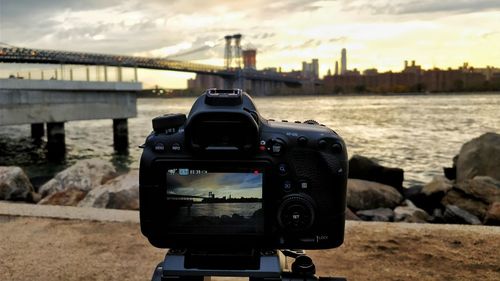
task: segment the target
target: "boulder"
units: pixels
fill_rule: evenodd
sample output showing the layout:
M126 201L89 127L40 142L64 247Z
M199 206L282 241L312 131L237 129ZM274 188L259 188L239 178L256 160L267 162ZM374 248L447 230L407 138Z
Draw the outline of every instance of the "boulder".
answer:
M350 220L359 221L362 220L357 216L348 208L346 208L345 217L346 220Z
M491 225L500 226L500 202L495 202L491 204L485 216L484 223L484 224L489 225Z
M394 212L391 209L387 208L376 208L378 209L366 210L361 210L357 212L356 213L357 216L363 220L370 221L379 221L388 222L393 221L394 216Z
M431 218L427 212L415 206L411 201L407 200L405 200L405 205L403 206L399 206L394 209L394 221L400 221L418 223L423 223L428 222Z
M391 186L395 188L402 193L403 189L404 171L399 168L395 168L385 167L370 159L369 158L357 155L354 155L349 161L349 178L366 180L380 183Z
M453 187L451 181L446 178L442 176L435 176L432 181L423 186L419 193L406 196L406 198L412 201L418 207L423 209L427 212L431 212L435 209L441 207L441 201L445 194Z
M44 197L57 192L63 191L70 188L74 188L85 192L86 193L96 187L117 176L116 170L112 164L106 161L99 159L88 159L79 161L75 164L59 173L52 179L39 188L39 193Z
M452 167L443 167L443 171L446 178L450 180L454 180L456 179L456 175L458 155L455 155L453 158L453 163Z
M403 200L402 195L393 187L379 183L356 179L348 179L347 190L347 205L354 210L367 210L381 208L394 208Z
M466 194L474 198L482 201L488 204L496 202L500 202L500 182L490 177L486 176L477 176L472 179L468 179L463 181L456 184L455 188L460 190Z
M53 193L43 198L38 204L43 205L54 205L73 206L77 206L78 202L79 202L86 196L87 192L76 188L68 188L68 189L61 191Z
M139 177L137 169L113 179L101 186L90 191L78 205L82 207L108 208L117 209L130 209L135 210L139 209Z
M467 211L462 209L457 206L453 205L445 205L444 219L446 223L463 224L467 224L480 225L481 221L474 215Z
M489 176L500 181L500 134L494 133L486 133L464 144L461 148L457 162L457 183L467 179L471 179L477 176Z
M28 177L20 167L12 166L0 166L0 200L16 200L33 201L34 193L34 189Z
M487 211L489 205L482 201L468 195L458 189L454 188L448 192L443 198L441 202L443 206L450 205L454 205L468 212L481 219L484 218Z
M446 192L448 192L453 187L452 182L443 176L435 176L432 181L428 183L422 188L421 192L425 194L427 196L440 195L442 199Z

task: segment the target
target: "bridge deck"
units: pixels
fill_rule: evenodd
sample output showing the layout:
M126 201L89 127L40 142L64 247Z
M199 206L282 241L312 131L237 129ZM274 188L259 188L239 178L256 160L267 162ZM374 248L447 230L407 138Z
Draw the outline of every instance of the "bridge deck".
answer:
M0 62L9 63L59 64L111 66L118 67L128 67L186 72L192 72L202 74L209 74L219 76L230 79L237 79L242 78L252 80L257 80L272 81L299 84L301 80L295 77L290 77L285 74L279 73L264 73L259 71L233 70L218 66L195 63L184 61L173 60L165 58L155 58L132 56L91 53L50 50L35 49L28 48L4 47L0 49Z

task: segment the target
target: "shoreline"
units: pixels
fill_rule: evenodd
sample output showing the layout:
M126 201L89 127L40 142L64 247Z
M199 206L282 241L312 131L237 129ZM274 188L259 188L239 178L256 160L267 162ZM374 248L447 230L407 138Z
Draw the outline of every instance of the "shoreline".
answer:
M277 94L277 95L262 96L256 95L251 97L258 98L288 97L358 97L378 97L407 96L457 96L480 95L500 95L500 91L485 91L483 92L428 92L430 93L422 92L396 93L356 93L334 94L312 94L290 95ZM139 93L137 96L138 99L162 99L185 98L195 98L202 94L200 92L199 95L185 94L157 96L142 96Z

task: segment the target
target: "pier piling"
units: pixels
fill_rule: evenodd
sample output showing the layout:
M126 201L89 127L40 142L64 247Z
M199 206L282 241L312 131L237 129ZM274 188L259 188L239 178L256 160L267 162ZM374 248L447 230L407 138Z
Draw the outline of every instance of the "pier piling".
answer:
M114 150L119 153L127 153L128 151L128 119L124 118L119 118L121 119L113 119L113 132Z
M54 122L52 123L47 123L47 149L49 158L53 159L57 159L64 158L66 151L65 141L65 137L64 122Z
M31 138L35 140L40 140L45 134L44 123L33 123L35 124L31 124Z

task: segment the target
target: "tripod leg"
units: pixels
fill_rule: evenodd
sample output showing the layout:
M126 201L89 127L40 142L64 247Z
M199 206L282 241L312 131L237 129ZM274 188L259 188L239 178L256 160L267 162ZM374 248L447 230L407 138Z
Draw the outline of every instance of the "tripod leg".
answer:
M164 263L159 263L155 269L153 275L151 279L153 281L162 281L161 277L162 275L162 264Z

